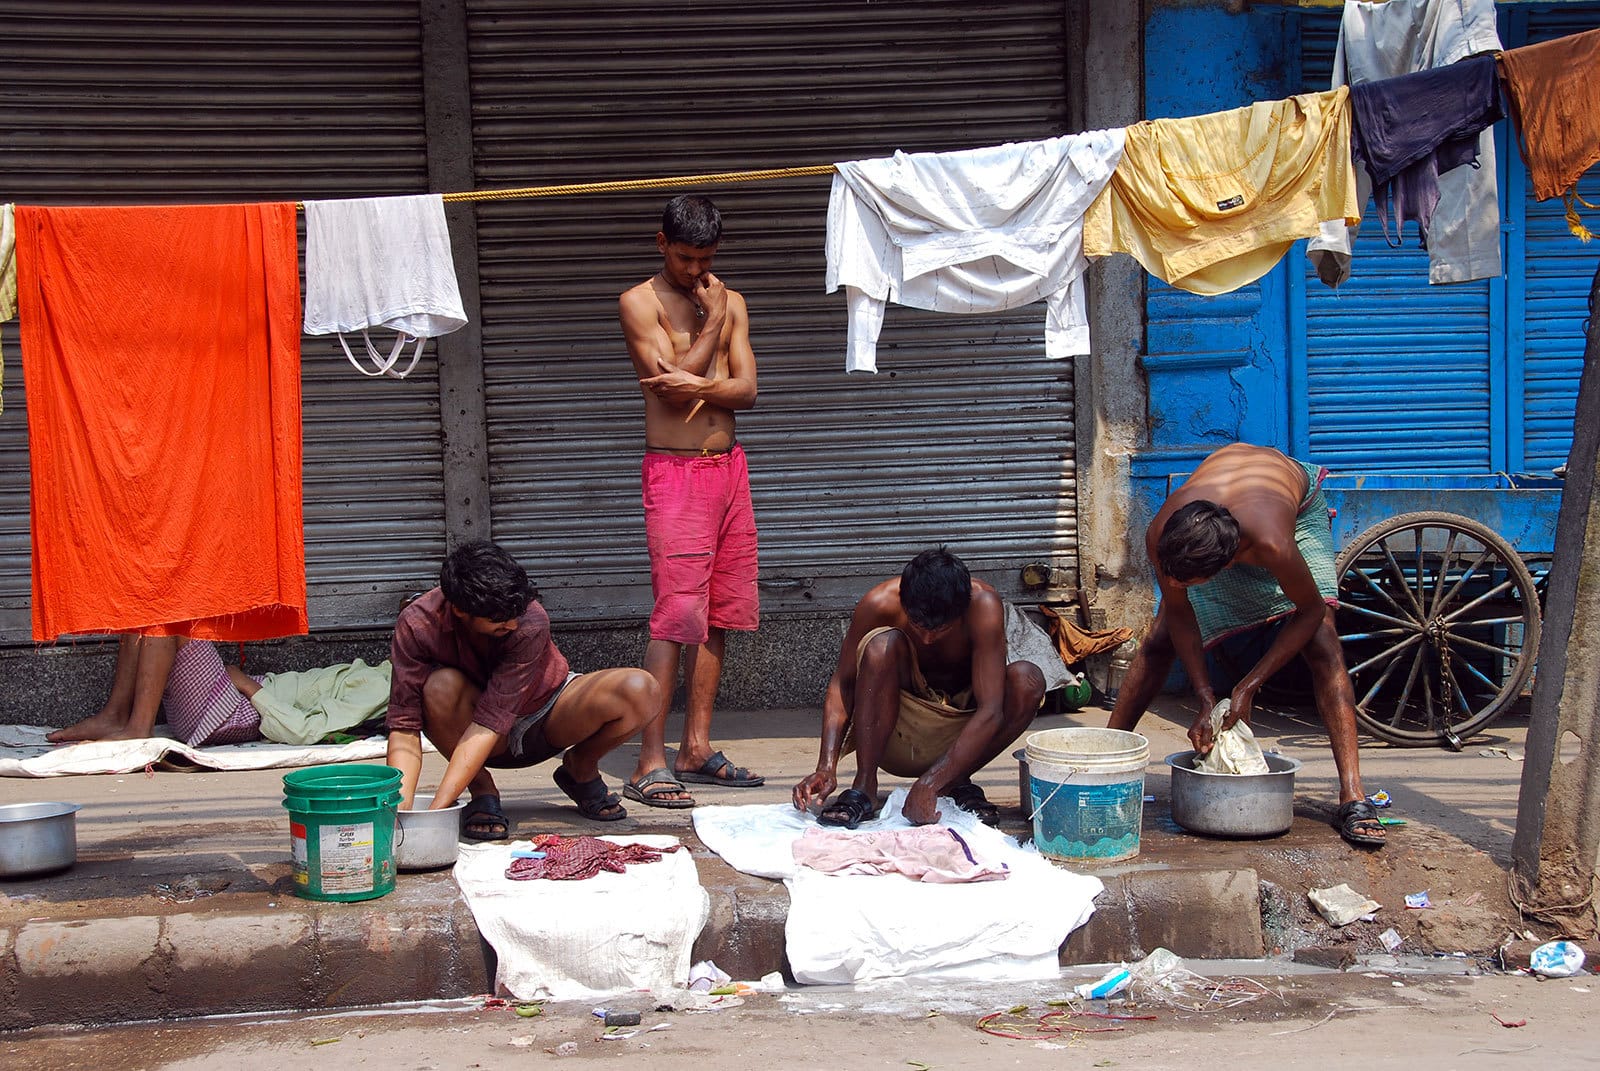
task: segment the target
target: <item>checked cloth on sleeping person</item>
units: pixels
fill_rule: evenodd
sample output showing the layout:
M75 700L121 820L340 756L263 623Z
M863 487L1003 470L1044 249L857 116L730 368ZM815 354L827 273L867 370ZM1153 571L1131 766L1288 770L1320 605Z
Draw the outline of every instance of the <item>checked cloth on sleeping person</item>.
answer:
M1230 565L1207 582L1189 588L1187 593L1201 633L1203 646L1209 648L1229 636L1263 625L1294 612L1295 606L1270 571L1243 563ZM1329 605L1338 605L1338 580L1335 565L1336 558L1327 503L1320 486L1328 471L1319 465L1299 462L1308 477L1308 490L1300 506L1295 529L1296 544L1309 569L1321 595Z

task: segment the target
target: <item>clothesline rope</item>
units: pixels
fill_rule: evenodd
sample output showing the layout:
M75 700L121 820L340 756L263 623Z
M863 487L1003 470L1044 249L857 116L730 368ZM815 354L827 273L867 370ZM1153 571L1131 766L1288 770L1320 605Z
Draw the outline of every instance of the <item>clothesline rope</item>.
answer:
M831 174L836 170L832 163L792 167L583 183L515 188L502 190L472 191L442 194L444 202L517 199L596 193L639 191L708 184L723 184L760 181L773 179Z
M443 202L458 202L521 199L599 193L639 191L701 185L752 182L784 178L826 175L835 172L836 166L825 164L676 176L512 188L500 190L462 191L442 194ZM303 202L296 207L303 208Z

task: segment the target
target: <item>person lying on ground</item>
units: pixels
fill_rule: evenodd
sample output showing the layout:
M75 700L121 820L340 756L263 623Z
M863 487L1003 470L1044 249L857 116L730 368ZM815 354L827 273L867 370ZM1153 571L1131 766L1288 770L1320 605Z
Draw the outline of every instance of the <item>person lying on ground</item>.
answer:
M793 803L801 811L823 803L819 823L853 828L877 812L878 771L915 779L902 811L916 825L939 821L936 799L946 794L961 808L993 823L999 812L971 778L1015 740L1035 717L1044 693L1044 674L1031 661L1007 661L1004 604L991 585L972 580L963 561L943 547L918 553L899 576L877 584L857 604L824 698L822 735L817 769L794 786ZM854 750L858 767L852 786L827 803L835 787L838 758Z
M1166 680L1175 656L1181 662L1201 705L1188 733L1196 752L1208 753L1214 743L1210 715L1216 700L1203 651L1226 638L1282 621L1282 628L1260 659L1234 687L1221 729L1251 718L1254 698L1266 681L1298 653L1310 667L1317 709L1326 726L1340 783L1336 828L1347 841L1362 846L1382 846L1386 833L1361 787L1354 696L1334 619L1338 588L1330 518L1320 484L1327 471L1292 459L1274 449L1234 443L1211 453L1167 499L1146 531L1147 554L1156 570L1161 599L1156 617L1121 686L1108 725L1131 731Z
M369 724L384 715L389 693L389 664L370 666L361 661L299 672L250 675L237 666L224 664L214 642L177 637L128 634L120 637L111 693L97 714L46 736L53 743L138 739L152 736L158 713L164 713L171 734L195 747L244 743L262 739L304 745Z
M503 548L484 540L459 545L443 562L439 584L400 611L392 644L393 681L388 708L388 763L402 771L402 808L411 808L421 770L423 734L448 761L429 809L450 807L468 790L472 798L463 815L463 835L476 840L504 840L510 831L491 769L523 769L561 755L553 780L587 818L599 821L621 820L627 813L600 775L599 760L637 732L659 707L659 687L647 671L631 668L604 669L582 674L572 672L551 636L549 619L525 570Z

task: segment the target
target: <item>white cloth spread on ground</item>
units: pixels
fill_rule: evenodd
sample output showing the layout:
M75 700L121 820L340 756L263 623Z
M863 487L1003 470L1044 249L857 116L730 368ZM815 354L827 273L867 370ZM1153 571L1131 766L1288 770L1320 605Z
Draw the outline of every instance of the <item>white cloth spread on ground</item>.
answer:
M693 813L695 831L704 844L740 872L784 880L792 899L786 925L787 955L796 980L808 984L833 984L918 974L953 978L1015 980L1054 978L1058 971L1058 949L1067 936L1093 914L1093 901L1103 887L1099 879L1057 868L1036 852L940 799L941 824L958 831L979 859L1010 871L1005 881L949 885L917 883L900 876L842 876L822 874L796 865L792 846L817 820L788 804L697 807ZM877 819L862 825L863 832L911 827L901 815L905 789L894 791Z
M1061 358L1089 352L1082 244L1082 215L1110 178L1122 154L1124 134L1120 128L952 153L896 153L894 157L839 163L830 194L826 236L826 290L831 293L844 286L848 303L847 372L876 372L876 347L887 301L931 311L964 314L990 313L1047 300L1046 357Z
M402 378L414 367L426 339L453 332L468 323L458 288L441 195L306 201L306 289L303 331L310 336L337 333L348 359L363 375ZM375 371L362 366L344 338L344 333L360 331ZM380 353L369 338L370 329L380 327L400 332L387 354ZM415 341L410 363L397 369L404 346Z
M169 769L197 768L220 771L257 770L385 759L388 740L381 736L340 745L295 745L264 742L218 746L194 747L165 735L125 741L96 741L57 745L45 740L49 727L6 725L0 731L0 776L23 777L128 773L156 764ZM435 749L424 740L424 751Z
M1382 2L1347 2L1344 8L1333 68L1332 87L1376 81L1445 66L1473 55L1501 50L1494 0L1386 0ZM1477 167L1464 165L1438 175L1439 199L1427 233L1431 283L1463 282L1499 276L1502 272L1500 222L1493 126L1480 133ZM1351 252L1357 229L1335 221L1322 224L1322 232L1308 243L1308 255L1325 284L1340 286L1351 274ZM1357 198L1363 213L1371 193L1371 180L1365 168L1356 167Z
M709 914L709 901L689 851L668 852L658 862L630 865L623 874L603 872L590 879L567 881L540 879L515 881L504 877L516 848L529 849L529 841L462 846L454 873L481 934L497 955L495 992L521 999L590 1000L640 990L659 992L688 984L691 949ZM610 836L599 838L616 843L668 848L680 842L671 836Z

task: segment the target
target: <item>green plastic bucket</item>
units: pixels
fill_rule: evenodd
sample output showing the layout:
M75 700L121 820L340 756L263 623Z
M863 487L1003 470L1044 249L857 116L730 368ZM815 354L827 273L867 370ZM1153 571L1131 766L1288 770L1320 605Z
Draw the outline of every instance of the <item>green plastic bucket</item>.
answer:
M400 797L401 771L391 766L369 765L332 766L295 770L283 776L284 806L289 813L295 894L310 900L346 902L378 898L392 891L395 885L394 838Z
M1139 854L1145 769L1148 763L1148 740L1137 733L1101 728L1073 727L1034 732L1026 740L1025 758L1029 787L1028 796L1036 846L1044 856L1067 863L1109 862L1133 858Z

